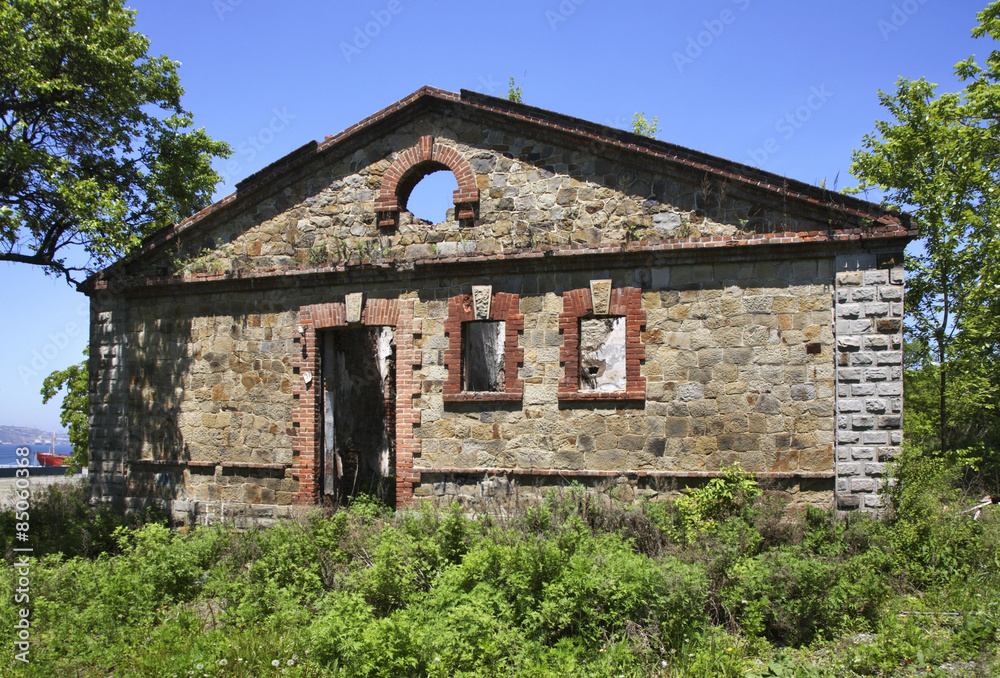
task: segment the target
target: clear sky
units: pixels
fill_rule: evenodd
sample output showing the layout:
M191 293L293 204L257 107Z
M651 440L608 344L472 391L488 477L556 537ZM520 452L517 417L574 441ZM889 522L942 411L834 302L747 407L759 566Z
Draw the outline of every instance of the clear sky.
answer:
M504 2L430 0L298 0L283 3L261 0L133 0L138 29L151 39L150 53L179 61L186 106L212 137L232 144L234 157L215 166L225 179L215 197L231 193L234 183L309 141L333 134L426 84L456 92L462 88L503 96L513 75L527 104L626 129L636 111L659 119L658 138L801 180L841 188L857 183L848 173L851 153L884 114L877 101L878 90L893 90L896 79L925 77L947 91L959 90L952 65L974 53L980 61L996 45L969 36L985 0L843 0L837 3L794 0L716 0L657 2L630 0L508 0ZM90 319L85 298L65 283L24 265L0 264L0 312L6 321L0 336L0 424L53 428L58 422L58 404L42 405L39 392L44 375L80 360Z

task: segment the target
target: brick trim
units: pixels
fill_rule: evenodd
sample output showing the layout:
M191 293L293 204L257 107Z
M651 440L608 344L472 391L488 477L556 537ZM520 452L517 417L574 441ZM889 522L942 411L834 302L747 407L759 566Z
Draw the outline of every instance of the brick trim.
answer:
M559 327L563 335L563 343L560 352L560 361L565 371L558 388L558 400L565 401L645 400L646 379L640 375L641 363L645 358L641 335L646 323L646 315L641 303L641 289L634 287L614 287L611 293L609 316L626 317L626 388L621 391L603 391L583 392L579 391L580 331L580 319L593 315L593 305L590 288L583 288L566 291L563 295L563 311L559 317Z
M466 392L462 390L461 377L462 369L462 323L475 320L472 293L453 296L449 299L448 316L444 325L445 333L449 340L449 346L444 353L444 362L448 375L443 386L443 401L448 402L491 401L521 401L523 394L523 382L518 376L518 366L523 364L523 350L519 345L519 337L524 329L524 316L519 313L519 294L497 293L492 296L490 320L505 321L504 354L505 383L503 392Z
M321 437L321 400L316 391L321 367L316 331L327 328L348 326L344 302L333 302L299 307L299 324L303 331L296 340L301 350L291 364L296 373L292 394L299 401L291 417L295 428L292 446L296 459L292 466L292 476L299 481L299 489L293 496L293 504L315 504L322 500L320 482ZM412 504L413 484L417 477L413 472L413 456L419 454L419 441L413 437L413 424L419 422L419 413L414 409L413 398L420 392L414 376L414 368L420 366L420 351L415 349L414 335L420 334L420 322L413 319L413 302L388 299L367 299L360 324L370 326L392 326L395 331L396 357L395 447L396 501L398 507ZM308 371L313 377L307 385L302 376Z
M414 457L419 456L421 451L421 441L414 436L414 425L420 424L420 412L413 401L421 394L421 384L416 372L422 365L422 352L417 346L416 338L422 334L422 321L414 318L414 300L397 302L396 345L396 413L395 420L396 432L396 504L399 509L413 504L413 485L419 482L419 474L414 471Z
M424 468L420 469L422 475L504 475L549 477L560 476L568 478L589 477L609 477L694 478L712 478L725 477L725 472L721 471L638 470L596 470L580 469L569 471L561 469L534 469L499 467L444 467L440 468ZM834 479L834 472L810 472L794 471L792 472L752 472L753 477L759 480L766 479Z
M460 187L452 194L456 208L456 219L470 219L475 217L475 206L479 201L479 191L471 164L453 148L435 142L433 136L425 135L420 138L418 144L399 154L383 176L380 192L375 204L375 210L380 214L379 226L393 225L400 210L405 209L411 191L422 178L432 172L444 169L452 171Z

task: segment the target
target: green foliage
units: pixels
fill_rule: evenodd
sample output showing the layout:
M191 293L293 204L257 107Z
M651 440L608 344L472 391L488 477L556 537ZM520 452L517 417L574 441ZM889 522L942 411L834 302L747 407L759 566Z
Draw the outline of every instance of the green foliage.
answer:
M634 116L632 126L633 133L652 138L656 138L656 134L660 129L658 123L658 117L654 117L652 121L648 121L643 112L637 112Z
M509 79L509 89L506 97L509 101L517 103L523 103L523 94L522 87L516 85L515 79L512 75Z
M892 206L911 211L920 230L922 247L907 257L907 337L914 354L907 362L906 409L922 444L942 451L973 448L991 463L1000 464L1000 427L996 426L1000 392L1000 216L999 168L995 160L1000 149L1000 107L1000 52L993 49L981 67L970 58L956 65L956 74L966 87L959 93L940 93L927 80L899 80L895 94L878 93L891 119L876 123L877 134L865 136L862 150L855 151L851 170L862 182L856 190L879 189ZM1000 39L1000 3L993 2L979 14L974 36Z
M835 674L816 666L804 665L787 656L783 656L768 661L764 667L747 673L745 678L832 678Z
M89 456L89 424L88 417L89 389L88 346L84 351L85 360L80 363L61 370L54 371L43 380L41 392L43 404L48 403L61 389L66 388L60 408L60 420L62 425L68 428L69 439L73 447L73 453L69 461L69 472L76 472L87 465Z
M794 517L736 467L691 493L688 502L629 505L573 487L551 492L535 506L471 515L454 506L396 513L369 497L357 496L348 509L263 529L235 529L225 525L172 532L156 524L107 531L113 545L104 556L84 558L58 554L32 559L32 660L23 675L136 676L381 676L686 677L910 675L942 675L944 662L974 661L979 675L994 675L1000 639L1000 520L989 510L976 522L962 513L962 496L947 489L956 469L938 460L904 458L891 494L892 519L880 522L860 515L846 520L816 508ZM0 622L11 625L17 613L11 596L0 597ZM49 521L78 521L41 506L33 507ZM0 665L13 661L12 644L0 645ZM676 532L679 521L692 529Z
M973 502L977 497L965 497L956 484L962 469L958 465L926 453L915 447L908 447L896 469L896 481L888 491L893 511L890 518L890 543L896 568L904 574L909 582L920 587L936 584L946 584L952 580L969 580L1000 564L1000 552L996 534L991 531L985 522L974 520L972 514L962 513L961 509Z
M87 488L79 485L71 486L52 485L43 490L32 493L30 516L31 547L36 555L62 554L67 557L96 557L102 554L114 554L120 550L114 533L123 527L135 528L147 523L165 524L165 517L155 509L124 515L104 505L95 507L88 506ZM19 545L14 541L17 516L13 510L0 511L0 552L9 558L13 548Z
M192 114L182 108L176 61L148 55L149 39L133 29L136 11L125 8L122 0L14 0L0 4L0 31L4 36L4 48L0 57L0 113L4 121L0 151L0 226L1 260L38 265L72 279L75 272L101 266L132 250L144 236L207 205L219 177L209 166L213 157L229 157L229 146L192 127ZM66 245L82 245L90 259L85 269L66 262Z
M695 489L689 493L680 497L674 502L675 514L675 525L671 529L676 539L689 543L699 538L702 534L717 530L723 521L736 516L749 507L762 492L750 474L744 472L737 464L722 469L723 475L708 481L704 487Z

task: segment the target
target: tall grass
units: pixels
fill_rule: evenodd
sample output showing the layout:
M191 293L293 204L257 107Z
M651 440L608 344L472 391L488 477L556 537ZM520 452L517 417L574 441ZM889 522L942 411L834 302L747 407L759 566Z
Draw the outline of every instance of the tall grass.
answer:
M904 462L890 496L894 510L883 522L859 514L842 518L816 509L789 518L780 502L735 469L675 502L623 505L574 487L552 492L539 504L471 515L456 507L393 513L368 500L347 509L265 529L238 530L223 524L180 533L154 521L138 524L88 511L80 494L44 495L32 511L54 520L31 566L31 664L16 662L10 641L0 645L0 664L26 676L581 676L837 676L944 675L945 666L963 665L968 675L995 675L1000 620L1000 520L990 508L974 521L956 484L958 469L916 455ZM3 629L13 628L19 606L6 594L0 604ZM9 552L3 576L15 581Z

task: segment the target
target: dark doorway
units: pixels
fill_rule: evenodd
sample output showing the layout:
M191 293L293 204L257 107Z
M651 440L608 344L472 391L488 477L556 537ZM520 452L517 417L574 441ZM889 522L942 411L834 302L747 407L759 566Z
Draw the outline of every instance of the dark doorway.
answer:
M359 493L374 495L390 506L395 505L395 458L394 441L395 419L395 351L394 332L391 326L328 330L322 334L323 394L323 493L336 504L343 504Z

